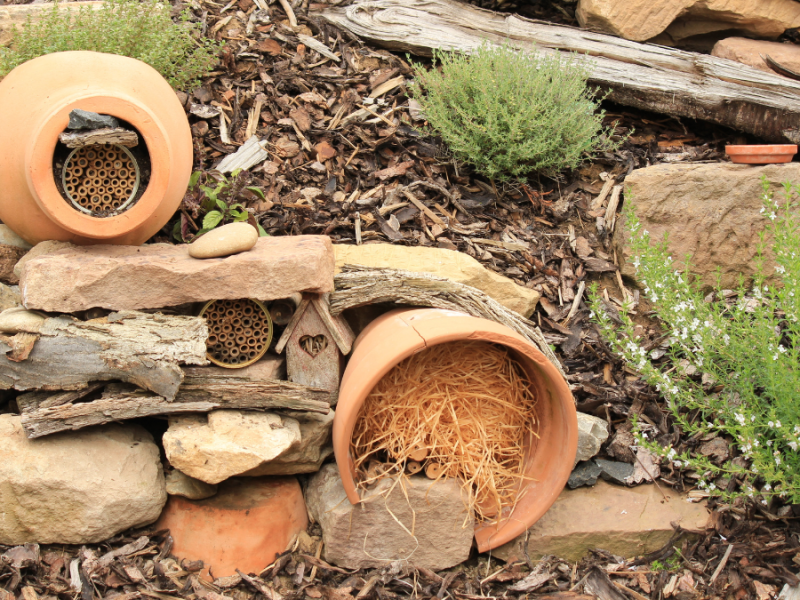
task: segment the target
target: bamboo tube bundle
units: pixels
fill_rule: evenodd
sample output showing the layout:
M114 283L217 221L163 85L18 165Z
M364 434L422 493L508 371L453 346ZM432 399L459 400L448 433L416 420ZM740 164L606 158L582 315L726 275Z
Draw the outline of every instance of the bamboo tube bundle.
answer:
M219 300L208 302L199 315L205 317L208 323L209 335L207 339L208 358L217 365L232 368L240 368L256 362L267 352L272 338L272 322L268 311L261 303L251 299Z
M124 207L134 193L137 185L137 173L132 157L120 146L103 144L85 146L75 150L69 157L64 167L63 179L65 191L73 203L92 213L109 213Z
M506 348L486 342L462 341L436 345L402 361L381 379L366 399L355 426L350 449L363 487L382 475L364 468L375 461L394 463L393 473L424 471L431 479L459 477L469 492L470 504L479 522L491 519L505 508L514 506L523 480L523 461L526 451L534 446L537 436L536 401L533 385L523 369Z

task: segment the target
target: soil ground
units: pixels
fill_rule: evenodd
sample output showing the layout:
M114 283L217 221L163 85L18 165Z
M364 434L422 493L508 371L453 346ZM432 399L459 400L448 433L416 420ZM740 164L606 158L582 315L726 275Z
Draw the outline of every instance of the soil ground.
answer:
M198 89L182 96L193 129L196 170L209 170L253 134L268 141L269 158L240 177L236 187L256 186L264 190L264 199L244 190L241 197L270 235L325 234L338 243L378 242L439 247L465 252L489 268L543 294L533 319L557 350L580 410L608 420L611 435L600 456L633 463L630 413L639 413L658 430L661 441L684 446L701 442L683 439L664 411L661 399L611 354L594 327L583 301L573 319L564 322L580 282L599 281L613 304L638 293L632 283L613 276L617 258L608 233L598 231L591 204L608 176L622 180L631 170L662 162L724 161L724 144L752 140L740 133L708 124L606 104L606 124L616 123L616 136L630 135L619 151L594 157L582 167L554 178L535 178L527 185L499 189L452 159L409 104L405 82L412 74L406 57L360 43L313 16L314 5L302 0L293 4L299 27L292 28L279 2L260 12L253 0L194 0L190 6L208 36L227 41L220 66ZM463 565L443 573L407 570L391 564L380 570L350 572L330 566L314 557L318 544L305 542L261 574L208 584L196 576L199 566L169 559L169 534L147 531L130 533L89 548L49 547L11 550L0 563L0 587L28 600L42 597L75 598L78 594L70 584L70 562L77 556L83 561L147 536L144 549L115 558L107 569L81 574L83 600L99 597L137 598L280 599L372 600L411 596L468 599L525 596L577 598L587 583L602 598L767 598L785 584L797 585L800 566L800 507L743 503L720 505L710 498L712 528L696 537L679 530L661 551L634 561L621 561L599 550L575 565L553 557L538 563L507 564L479 555ZM574 25L574 2L563 0L522 2L486 0L476 4L557 23ZM177 219L186 239L198 230L202 217L197 194L189 194ZM698 495L691 474L663 465L658 484ZM400 187L416 183L414 194L438 219L431 219L397 193ZM340 57L336 62L314 51L300 36L311 36ZM533 570L547 576L537 589L513 586ZM659 328L640 303L644 335L655 340ZM174 242L174 220L152 240ZM226 128L221 133L218 116L208 118L209 110L225 114Z

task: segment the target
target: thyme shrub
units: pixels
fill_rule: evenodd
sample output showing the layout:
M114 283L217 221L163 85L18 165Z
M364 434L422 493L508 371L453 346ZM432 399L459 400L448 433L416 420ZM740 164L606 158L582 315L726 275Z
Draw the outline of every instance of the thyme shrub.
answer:
M619 145L610 140L611 132L602 126L603 114L593 92L587 88L587 70L574 58L564 59L559 55L525 51L507 46L493 46L485 42L471 55L438 51L434 53L434 66L429 70L415 63L415 83L410 92L419 103L430 125L442 138L456 158L472 165L476 171L495 181L524 180L526 175L535 172L552 175L562 170L578 166L589 152L615 149Z
M221 45L209 39L200 39L196 24L191 23L188 11L184 11L177 22L172 20L170 4L162 0L107 0L100 9L94 10L84 6L77 10L60 8L56 1L39 20L29 19L21 30L14 32L10 48L0 48L0 77L4 76L15 67L38 56L61 51L86 50L128 56L145 62L161 73L174 88L181 90L196 87L200 79L214 68Z
M637 428L638 443L660 454L677 468L693 470L699 478L697 486L727 499L745 495L765 503L776 495L793 504L800 503L800 275L800 221L797 196L799 188L785 183L782 199L775 199L764 179L762 213L768 217L767 233L771 234L776 265L774 273L766 274L764 254L766 236L762 233L752 287L741 282L737 292L718 290L705 297L699 285L691 281L687 272L676 271L664 241L654 245L631 209L626 209L633 262L646 294L661 322L668 347L666 363L657 364L636 338L627 305L621 310L621 325L612 322L594 286L591 295L592 309L597 323L615 351L665 397L670 413L685 436L704 440L716 434L733 441L731 459L719 465L692 449L680 453L657 443L641 424ZM771 274L776 284L766 282Z

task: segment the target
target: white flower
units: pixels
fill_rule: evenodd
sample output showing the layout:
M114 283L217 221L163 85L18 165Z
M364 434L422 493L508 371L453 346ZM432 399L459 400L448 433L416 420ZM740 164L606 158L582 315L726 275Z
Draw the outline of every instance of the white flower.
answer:
M781 428L782 426L781 422L778 420L777 422L776 420L775 427L777 428Z
M769 483L768 483L764 485L763 489L767 491L770 491L772 489Z
M775 270L776 270L777 273L781 273L782 274L786 272L784 267L780 265L778 265Z

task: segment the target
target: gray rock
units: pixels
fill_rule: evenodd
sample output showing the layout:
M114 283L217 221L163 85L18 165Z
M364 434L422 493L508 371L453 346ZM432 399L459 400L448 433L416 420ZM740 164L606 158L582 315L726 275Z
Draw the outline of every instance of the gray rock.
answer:
M282 475L317 472L323 461L332 453L330 437L334 414L333 409L326 415L290 411L280 414L269 412L262 413L231 410L217 410L205 415L186 415L170 417L168 429L163 438L165 453L171 465L189 476L210 484L219 483L233 476L247 476Z
M250 471L243 473L244 476L282 475L318 472L323 462L334 452L331 441L331 433L335 412L332 408L327 415L315 413L288 411L281 411L281 417L298 420L300 428L301 440L276 458Z
M578 412L578 448L574 465L580 462L587 461L596 455L599 451L602 445L608 438L608 431L606 421L597 417L583 413Z
M390 478L379 480L376 485L365 493L361 503L355 507L347 500L336 464L327 464L310 479L306 493L306 502L311 516L322 526L324 547L323 556L327 562L346 568L384 567L394 560L437 571L457 565L469 557L474 531L474 523L467 510L460 483L453 479L433 481L421 476L413 476L397 482Z
M21 306L21 300L18 286L10 286L0 283L0 312L12 308Z
M119 123L117 119L108 115L103 115L93 112L79 109L75 109L70 112L67 128L73 130L89 130L105 128L115 128L119 127Z
M578 464L573 470L568 480L567 485L571 490L586 485L591 486L595 484L602 470L594 461L590 460Z
M218 485L208 484L197 479L188 476L177 470L173 470L166 475L166 491L168 495L181 496L191 500L201 500L215 496L218 490Z
M0 224L0 244L14 246L28 250L32 248L32 246L15 233L11 228L4 224Z
M604 480L621 485L626 485L626 478L630 477L634 471L633 465L626 463L615 461L610 461L602 459L595 459L595 462L601 471L600 476Z
M149 433L139 426L109 425L49 436L42 439L29 440L24 433L19 415L0 415L0 486L0 544L13 545L31 542L53 544L83 544L103 541L127 529L152 523L159 517L167 498L159 450Z

